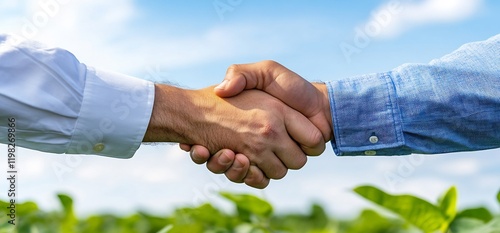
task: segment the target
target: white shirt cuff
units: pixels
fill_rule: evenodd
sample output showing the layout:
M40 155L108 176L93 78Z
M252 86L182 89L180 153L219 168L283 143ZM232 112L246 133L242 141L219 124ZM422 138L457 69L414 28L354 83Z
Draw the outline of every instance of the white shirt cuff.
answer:
M117 73L87 67L86 72L86 81L81 109L67 154L93 154L118 158L131 158L140 145L147 129L152 112L155 91L153 82L143 80Z

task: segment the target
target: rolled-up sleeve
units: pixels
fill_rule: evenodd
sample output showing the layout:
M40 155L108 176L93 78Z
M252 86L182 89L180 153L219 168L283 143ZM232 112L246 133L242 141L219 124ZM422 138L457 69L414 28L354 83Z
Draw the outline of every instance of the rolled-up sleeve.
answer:
M0 35L0 120L6 123L0 125L0 130L7 131L7 119L16 118L16 145L45 152L76 154L91 154L121 158L131 158L140 145L148 126L154 100L154 83L120 74L93 68L79 62L74 55L63 49L50 47L31 41L18 41L7 35ZM0 134L0 142L7 143L6 134Z
M327 82L334 130L333 148L337 155L402 155L414 153L429 154L490 149L500 147L500 34L485 41L466 44L457 50L439 59L434 60L427 64L405 64L389 72L359 76L344 80Z

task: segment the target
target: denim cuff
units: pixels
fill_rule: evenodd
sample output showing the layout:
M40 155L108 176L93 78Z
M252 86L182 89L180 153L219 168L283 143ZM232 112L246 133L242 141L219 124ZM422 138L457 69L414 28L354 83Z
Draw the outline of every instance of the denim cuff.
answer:
M400 111L397 100L397 93L390 72L358 76L349 79L326 82L329 95L334 133L334 140L332 140L332 145L335 153L339 156L370 155L380 155L409 154L405 151L393 151L397 148L401 148L405 145L402 127L402 120Z

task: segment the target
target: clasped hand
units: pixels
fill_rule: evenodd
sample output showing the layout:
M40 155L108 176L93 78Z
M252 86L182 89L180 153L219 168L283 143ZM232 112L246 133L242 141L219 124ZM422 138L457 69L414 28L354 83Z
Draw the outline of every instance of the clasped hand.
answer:
M269 183L270 179L282 179L286 174L288 169L300 169L307 161L307 155L319 155L325 150L325 143L331 140L333 133L328 95L326 84L316 83L312 84L285 67L273 61L263 61L258 63L239 65L233 65L228 69L224 81L218 86L212 89L201 90L208 100L212 93L224 98L206 108L203 115L210 123L201 125L197 132L204 131L206 135L189 143L180 143L181 150L190 151L191 159L196 163L201 164L206 163L209 170L215 173L224 173L229 180L258 188L265 188ZM208 114L213 110L221 111L215 114ZM203 140L209 138L216 140Z

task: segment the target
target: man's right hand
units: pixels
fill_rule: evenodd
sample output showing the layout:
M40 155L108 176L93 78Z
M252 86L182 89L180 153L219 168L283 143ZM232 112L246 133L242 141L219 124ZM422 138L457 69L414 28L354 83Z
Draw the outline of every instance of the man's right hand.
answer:
M189 144L199 144L207 147L207 153L215 153L225 147L246 156L227 154L222 153L217 163L224 164L229 160L240 157L241 167L236 162L233 167L234 172L230 172L233 182L244 182L252 187L264 188L271 179L279 179L285 176L288 169L300 169L306 162L308 154L319 155L325 150L325 143L322 134L307 118L274 97L260 91L252 90L230 98L221 98L215 95L212 87L199 90L186 90L166 85L156 84L155 99L151 120L143 140L147 142L177 142ZM252 178L246 179L247 175Z
M218 86L214 90L217 95L221 97L231 97L237 95L245 90L252 89L258 89L272 95L303 114L321 131L326 142L332 139L333 135L333 131L328 94L325 84L316 83L312 84L308 82L297 74L278 63L273 61L263 61L258 63L238 65L232 65L228 70L224 81ZM249 163L247 158L240 154L236 155L233 151L225 149L220 151L211 157L207 149L202 146L192 146L181 143L181 148L187 151L191 151L191 157L194 162L200 164L207 162L208 169L215 173L225 173L230 180L237 180L247 172L241 170L242 166ZM251 166L252 171L246 175L246 179L252 180L252 176L262 177L262 171Z
M225 78L221 84L214 88L215 93L219 96L225 98L234 96L240 94L243 90L257 89L265 92L275 97L307 117L317 127L322 131L325 141L331 140L332 136L332 126L329 101L326 85L318 83L310 83L294 72L274 61L262 61L257 63L247 64L233 65L228 68Z

